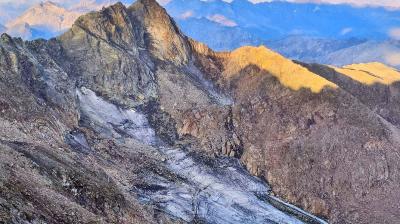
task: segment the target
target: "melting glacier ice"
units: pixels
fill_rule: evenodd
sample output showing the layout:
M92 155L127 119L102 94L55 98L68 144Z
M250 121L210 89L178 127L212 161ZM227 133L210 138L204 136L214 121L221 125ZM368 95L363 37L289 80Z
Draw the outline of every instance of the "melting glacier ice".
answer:
M92 91L82 87L77 92L81 113L103 130L108 129L111 135L116 135L123 132L136 141L154 147L162 156L161 164L177 177L169 178L158 174L146 175L144 184L132 186L132 192L139 196L141 202L152 206L172 216L188 222L199 220L209 223L252 223L286 223L295 224L304 222L295 216L283 212L263 199L269 195L270 188L264 182L257 178L252 176L242 167L237 159L223 157L210 160L204 158L200 155L178 148L169 147L157 139L155 132L150 126L145 115L130 109L122 109L113 104L106 101L99 97ZM314 223L325 223L325 222L293 206L283 203L280 203L310 217Z
M127 109L127 110L120 108L115 105L108 102L99 97L92 91L83 87L81 90L77 90L77 94L80 104L80 108L84 115L89 117L91 121L95 123L102 128L106 128L117 131L117 134L120 131L132 136L133 138L137 139L146 144L154 144L156 141L155 132L150 126L146 118L143 114L139 113L132 109Z

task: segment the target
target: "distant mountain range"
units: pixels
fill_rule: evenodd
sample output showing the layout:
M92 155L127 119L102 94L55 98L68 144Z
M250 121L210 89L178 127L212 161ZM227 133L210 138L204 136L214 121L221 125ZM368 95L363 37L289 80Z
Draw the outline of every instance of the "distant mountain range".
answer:
M313 3L299 4L287 2L269 2L254 4L245 0L235 0L230 3L219 0L210 1L192 0L172 0L164 6L174 18L184 33L193 38L207 44L213 49L221 51L230 50L247 45L265 45L289 58L305 61L339 65L377 61L400 68L399 41L391 40L391 31L397 27L400 11L390 11L383 8L373 7L356 8L349 5L311 4ZM27 39L43 38L48 39L61 33L70 27L75 19L80 15L86 12L99 9L114 2L113 0L88 0L86 1L71 1L68 5L51 2L42 3L31 8L17 18L7 23L5 28L0 26L0 32L4 32ZM133 1L127 0L122 3L128 4Z
M289 58L310 62L332 64L340 66L352 63L360 63L378 61L393 66L400 67L400 62L399 48L400 42L391 39L390 31L397 26L400 15L400 11L390 11L383 8L370 7L358 8L347 5L313 4L298 4L286 2L270 2L253 4L245 0L235 0L230 3L222 1L172 0L165 6L169 13L174 17L181 28L185 33L195 39L206 43L212 48L218 50L231 50L246 45L265 45Z
M383 8L371 7L367 7L359 8L343 4L315 4L313 3L301 4L279 1L269 2L254 4L246 0L235 0L230 3L219 0L211 1L189 0L172 0L165 6L168 11L180 24L182 20L190 18L207 18L224 26L239 27L263 39L280 39L292 35L299 35L312 36L326 38L342 39L351 37L373 39L380 40L388 38L389 31L394 27L399 26L400 11L390 11ZM206 32L206 30L199 30L199 32ZM221 19L212 19L216 17Z
M365 61L376 61L383 62L390 65L400 68L400 41L392 40L380 42L374 41L369 41L347 48L342 49L328 54L323 57L320 62L325 64L342 65L358 63L361 63Z
M353 38L341 40L316 38L300 36L292 36L276 41L269 41L265 42L265 45L287 57L297 60L340 66L351 64L369 62L381 62L395 67L400 68L400 41L394 40L388 40L382 41L361 39Z
M70 28L75 20L82 14L78 12L66 9L52 2L45 2L35 6L31 8L19 17L11 22L7 23L7 30L11 35L23 37L25 39L34 39L39 37L47 39L53 37Z

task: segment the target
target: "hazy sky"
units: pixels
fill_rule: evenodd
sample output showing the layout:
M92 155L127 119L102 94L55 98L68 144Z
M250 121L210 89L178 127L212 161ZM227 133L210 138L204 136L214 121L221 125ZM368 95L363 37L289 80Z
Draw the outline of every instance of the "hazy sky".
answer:
M357 5L376 5L381 6L396 7L400 7L400 0L287 0L285 1L296 2L303 2L326 3L332 3L336 4L341 3L349 3ZM26 5L30 5L36 3L43 2L43 0L0 0L0 5L7 5L7 4L16 6L19 5L21 6ZM83 0L52 0L53 2L64 3L75 3ZM251 0L249 1L256 2L269 2L274 0ZM164 3L170 1L168 0L158 0L159 2ZM99 0L105 2L109 1L111 0ZM90 2L92 0L84 0ZM233 1L231 0L225 0L228 1Z
M307 2L318 3L330 3L335 4L346 3L355 5L360 6L370 5L373 6L380 6L389 7L400 8L400 0L279 0L281 1L296 2L303 3ZM264 2L269 2L274 1L276 0L248 0L255 3ZM171 0L157 0L160 2L164 4ZM230 2L233 0L225 0L224 1ZM206 1L208 0L203 0Z
M344 3L349 3L351 4L360 6L367 5L379 6L392 7L400 8L400 0L288 0L286 1L295 2L304 2L323 3L331 3L335 4ZM269 1L271 0L250 0L253 2L262 2Z

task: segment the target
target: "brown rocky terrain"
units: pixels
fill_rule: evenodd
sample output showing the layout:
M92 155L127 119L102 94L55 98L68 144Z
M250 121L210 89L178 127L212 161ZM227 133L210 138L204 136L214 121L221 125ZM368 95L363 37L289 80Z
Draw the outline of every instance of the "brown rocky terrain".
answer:
M276 196L332 223L396 223L400 221L400 164L399 72L379 64L353 65L341 68L291 61L264 47L244 47L231 52L216 52L182 34L173 21L154 0L140 0L128 8L119 4L80 17L69 31L57 38L48 41L40 40L26 42L2 34L0 43L0 222L11 223L175 223L195 222L226 223L294 223L300 221L288 215L272 213L254 197L266 190L228 157L237 158L250 173L266 181ZM241 197L248 197L246 205L226 201L242 201Z

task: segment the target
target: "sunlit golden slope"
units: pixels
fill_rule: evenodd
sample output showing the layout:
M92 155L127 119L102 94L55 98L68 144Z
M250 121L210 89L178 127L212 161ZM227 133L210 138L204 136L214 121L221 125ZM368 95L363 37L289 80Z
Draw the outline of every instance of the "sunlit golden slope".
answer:
M348 65L341 68L333 67L336 71L349 77L357 81L367 85L372 85L377 83L386 85L390 85L396 82L400 81L400 74L396 69L392 68L380 63L375 62L373 63L358 64Z
M254 65L268 72L279 80L281 84L291 89L296 90L303 88L307 88L316 93L321 91L325 87L337 88L337 85L314 73L284 57L274 52L263 46L255 47L245 46L247 47L242 47L230 53L221 54L221 56L225 58L225 66L224 77L229 78L241 72L240 71L248 66Z

